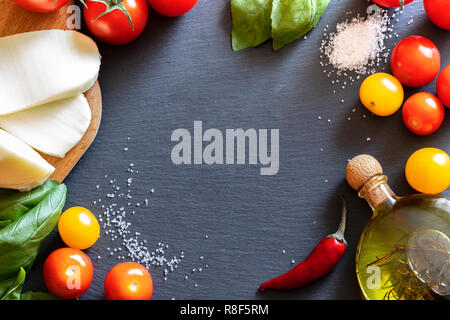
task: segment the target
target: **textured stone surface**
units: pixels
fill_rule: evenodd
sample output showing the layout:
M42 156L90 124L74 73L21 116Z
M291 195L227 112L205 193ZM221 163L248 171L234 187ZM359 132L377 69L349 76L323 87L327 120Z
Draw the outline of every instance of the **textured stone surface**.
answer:
M130 163L138 170L131 189L137 200L147 196L149 188L155 188L150 207L136 208L136 214L128 217L134 231L141 232L151 248L162 242L169 244L168 255L185 254L182 264L164 281L162 268L151 269L155 287L154 299L359 299L360 295L354 268L354 255L359 237L371 214L370 209L345 182L344 176L347 159L361 153L372 154L379 160L390 179L391 188L400 195L414 192L408 187L403 171L409 155L419 148L432 146L450 151L448 118L437 133L428 137L415 137L402 124L400 112L389 118L372 117L359 102L357 85L332 93L333 88L319 65L319 48L325 24L332 30L348 10L364 14L367 2L358 0L333 1L316 28L304 38L274 53L270 43L233 54L230 42L231 20L228 0L200 0L196 8L182 18L170 19L151 13L148 28L136 42L122 47L100 45L103 61L100 80L103 96L103 120L97 139L66 181L69 189L67 206L85 205L98 214L101 209L92 203L99 198L111 202L105 196L110 190L107 175L125 187ZM203 128L280 128L280 170L277 176L259 176L259 166L174 166L169 155L174 144L170 139L172 131L178 128L193 129L193 120L203 120ZM348 222L346 234L349 246L343 259L331 274L304 288L285 293L275 292L257 293L258 284L291 269L291 260L302 261L321 238L337 229L340 217L340 203L336 193L342 193L348 201ZM432 25L422 10L422 1L407 6L396 28L401 38L414 34L428 36L440 49L444 66L450 63L449 33ZM94 282L82 299L103 298L103 280L107 272L119 260L109 257L106 248L114 245L104 235L88 253L95 266ZM62 243L55 233L45 246L26 287L36 290L45 288L41 278L43 257ZM407 95L420 90L435 92L434 82L423 89L405 91ZM208 268L192 274L191 270L208 263ZM386 44L392 49L398 39L393 39ZM388 65L378 68L388 71ZM408 24L411 15L415 22Z

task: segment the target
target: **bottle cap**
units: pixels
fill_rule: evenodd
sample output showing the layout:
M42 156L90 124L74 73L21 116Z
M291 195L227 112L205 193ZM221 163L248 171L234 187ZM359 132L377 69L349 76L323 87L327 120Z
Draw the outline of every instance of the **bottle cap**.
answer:
M346 168L346 179L350 186L358 192L369 180L375 176L383 174L383 170L380 164L372 155L363 154L355 157L349 162Z

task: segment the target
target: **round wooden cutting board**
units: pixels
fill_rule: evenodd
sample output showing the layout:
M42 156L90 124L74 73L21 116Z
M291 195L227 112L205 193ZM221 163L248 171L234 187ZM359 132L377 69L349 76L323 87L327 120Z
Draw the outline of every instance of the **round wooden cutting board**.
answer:
M34 13L26 10L20 7L12 0L0 0L0 37L25 32L52 29L67 29L66 22L69 16L67 12L68 6L72 5L74 1L71 1L64 7L52 13ZM62 182L80 159L95 139L101 120L102 107L101 90L97 81L92 88L84 94L90 106L92 115L90 126L80 142L62 159L41 154L47 161L55 167L55 171L50 178L57 180Z

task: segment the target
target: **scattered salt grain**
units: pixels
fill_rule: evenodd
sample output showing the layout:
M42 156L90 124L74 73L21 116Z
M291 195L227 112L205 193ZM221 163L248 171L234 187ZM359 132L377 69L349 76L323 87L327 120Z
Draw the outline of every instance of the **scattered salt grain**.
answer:
M169 245L161 242L152 250L148 249L147 240L142 238L142 233L132 230L132 225L127 219L128 214L135 214L137 209L142 210L148 207L149 201L139 202L134 202L135 211L129 206L133 204L130 199L134 198L130 189L126 194L120 191L122 186L116 179L110 178L108 180L108 175L104 175L110 189L106 196L107 200L101 206L98 202L102 199L97 200L97 207L102 207L98 216L104 234L106 235L114 246L106 248L109 257L115 257L119 260L127 260L139 263L146 267L147 269L160 267L163 268L163 279L166 280L169 273L173 272L178 266L184 256L183 252L179 255L169 255ZM130 177L122 182L130 188L133 181L133 177L138 173L136 169L130 172ZM132 162L127 169L135 166ZM99 190L99 185L95 188ZM138 194L136 198L141 197Z

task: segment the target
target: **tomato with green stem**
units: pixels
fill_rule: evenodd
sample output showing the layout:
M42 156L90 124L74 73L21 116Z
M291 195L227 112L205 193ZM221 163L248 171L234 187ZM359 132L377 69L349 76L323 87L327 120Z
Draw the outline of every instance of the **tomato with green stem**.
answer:
M449 65L443 69L439 75L437 81L436 85L437 89L437 94L442 103L448 108L450 108L450 65Z
M401 7L414 1L415 0L374 0L372 1L379 5L385 7Z
M108 273L105 279L104 284L105 295L108 300L150 300L153 293L153 284L151 276L147 269L141 265L133 262L124 262L113 267Z
M93 268L92 263L88 256L80 250L71 248L62 248L57 250L56 250L48 256L44 263L43 272L44 281L49 291L54 295L60 298L67 299L76 299L85 293L90 286L93 276Z
M406 164L405 173L407 180L411 187L421 193L436 194L442 192L447 189L450 183L450 158L446 152L436 148L424 148L417 151L411 155Z
M443 122L445 114L444 108L440 100L432 94L425 92L419 92L408 98L404 104L402 114L403 122L409 130L418 135L430 135L439 129Z
M439 72L441 59L439 50L431 40L422 36L413 35L405 38L396 45L391 56L390 64L393 75L404 85L411 87L420 87L432 82Z
M183 15L188 12L197 4L198 0L149 0L149 3L152 8L160 14L166 16L171 17L175 17Z
M84 19L87 27L92 34L98 39L103 42L114 45L120 45L128 43L136 39L143 31L148 21L148 6L146 0L89 0L85 2L84 13Z
M14 0L14 2L23 8L34 12L43 13L55 11L59 9L68 3L69 0Z

